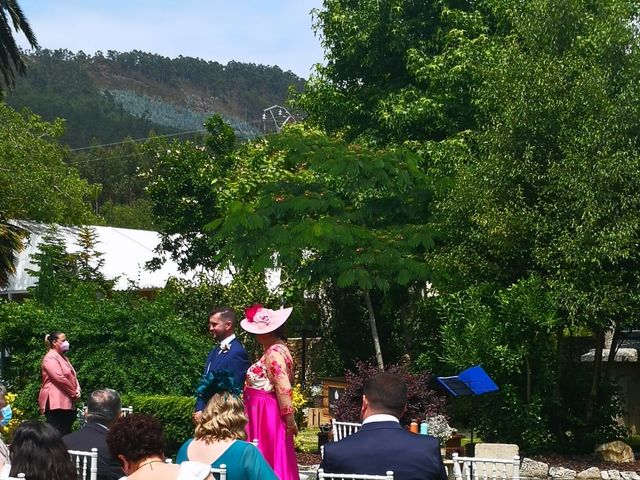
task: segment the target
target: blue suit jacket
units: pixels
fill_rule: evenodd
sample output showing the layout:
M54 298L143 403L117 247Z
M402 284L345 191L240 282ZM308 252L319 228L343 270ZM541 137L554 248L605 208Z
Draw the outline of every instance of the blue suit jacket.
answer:
M203 375L216 370L229 370L233 375L235 380L240 387L244 386L245 376L250 365L247 353L243 346L236 338L231 341L229 351L223 353L218 346L214 348L209 352L204 368ZM198 398L195 407L195 411L202 411L206 405L205 399Z
M320 467L330 473L350 473L383 475L390 470L394 472L394 480L446 480L447 478L440 452L438 440L433 437L406 432L397 422L371 422L363 425L359 431L337 442L331 442L324 445L324 455Z

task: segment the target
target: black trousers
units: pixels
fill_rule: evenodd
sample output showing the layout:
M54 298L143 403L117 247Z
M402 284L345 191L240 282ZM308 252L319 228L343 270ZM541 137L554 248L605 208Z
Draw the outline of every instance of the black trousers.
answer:
M76 418L76 410L56 409L49 409L48 403L45 412L46 422L56 428L62 436L69 434L71 431L73 423Z

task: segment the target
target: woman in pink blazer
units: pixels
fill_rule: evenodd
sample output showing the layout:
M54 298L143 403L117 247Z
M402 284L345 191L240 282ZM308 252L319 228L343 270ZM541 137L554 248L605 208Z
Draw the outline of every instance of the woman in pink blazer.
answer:
M65 355L69 348L69 344L64 333L60 332L52 332L45 337L45 342L49 349L43 359L42 366L42 385L39 395L39 402L40 412L44 414L47 422L56 428L63 436L70 433L73 422L76 416L74 404L80 397L81 392L75 370Z

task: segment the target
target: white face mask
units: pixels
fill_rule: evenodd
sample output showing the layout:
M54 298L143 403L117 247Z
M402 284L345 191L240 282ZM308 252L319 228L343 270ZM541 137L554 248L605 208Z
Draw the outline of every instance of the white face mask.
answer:
M70 346L69 342L66 340L60 344L60 348L62 352L66 352L69 350Z

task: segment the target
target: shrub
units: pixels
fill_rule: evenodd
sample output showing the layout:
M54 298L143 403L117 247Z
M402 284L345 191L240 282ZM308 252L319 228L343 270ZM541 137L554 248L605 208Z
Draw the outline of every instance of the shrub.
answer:
M41 362L46 350L43 342L44 334L54 328L66 332L71 344L69 358L76 369L84 398L95 389L109 387L121 392L178 395L187 395L191 393L202 367L202 363L211 345L204 333L198 335L190 321L175 314L173 306L165 300L149 301L128 293L115 293L110 297L98 298L89 290L80 287L66 298L49 307L43 307L33 300L27 300L23 303L0 303L0 338L3 347L10 349L11 355L5 377L13 390L20 393L19 405L28 417L37 418L37 397L41 382Z
M6 404L12 406L12 418L6 426L0 428L0 433L2 437L8 442L6 443L11 443L14 432L19 425L24 419L24 414L23 410L17 407L16 404L17 395L13 393L8 392L6 396Z
M444 396L429 388L432 377L430 373L425 372L417 374L409 373L405 367L398 365L391 365L386 370L403 376L407 384L408 396L406 412L400 420L401 424L407 425L413 420L422 419L444 413L446 401ZM361 408L363 387L366 380L380 371L372 362L368 363L357 361L355 372L347 370L345 376L347 387L344 393L337 402L335 412L337 420L351 422L359 422Z

